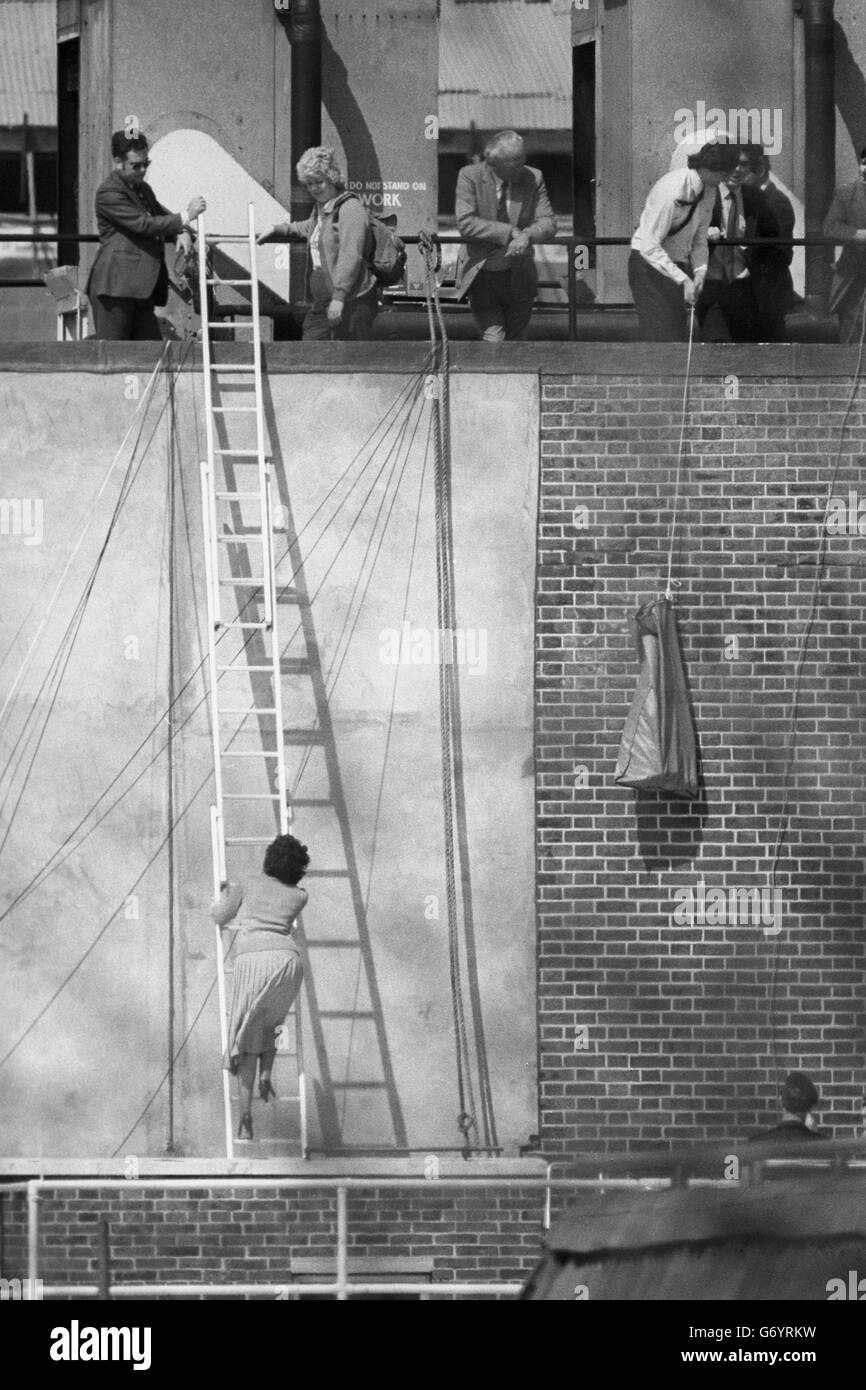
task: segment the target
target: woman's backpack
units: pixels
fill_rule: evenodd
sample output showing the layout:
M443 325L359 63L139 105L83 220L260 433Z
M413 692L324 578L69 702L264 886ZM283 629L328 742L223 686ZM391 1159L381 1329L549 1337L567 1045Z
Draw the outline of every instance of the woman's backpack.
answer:
M390 287L399 283L404 279L407 256L405 245L396 232L396 217L392 216L385 219L378 218L367 209L368 221L368 235L366 259L372 273L380 284ZM348 191L335 200L333 211L336 216L342 203L358 196Z

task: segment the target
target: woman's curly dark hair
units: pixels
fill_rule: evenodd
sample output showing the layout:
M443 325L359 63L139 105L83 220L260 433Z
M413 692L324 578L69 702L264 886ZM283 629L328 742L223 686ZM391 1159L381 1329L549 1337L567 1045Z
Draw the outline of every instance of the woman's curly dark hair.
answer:
M310 861L307 847L292 835L279 835L267 848L263 865L263 872L288 886L295 886L302 878Z

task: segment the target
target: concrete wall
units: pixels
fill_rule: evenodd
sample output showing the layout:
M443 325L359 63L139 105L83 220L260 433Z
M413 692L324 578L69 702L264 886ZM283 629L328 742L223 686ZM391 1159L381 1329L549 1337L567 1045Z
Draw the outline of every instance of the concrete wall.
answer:
M685 5L679 0L640 0L632 5L633 101L632 109L633 167L635 206L640 207L649 187L667 167L674 148L678 109L686 108L696 113L699 100L708 108L782 110L780 149L773 166L787 185L793 182L793 124L795 119L792 50L794 19L789 5L744 6L732 0L691 0Z
M836 0L835 7L836 26L835 75L837 118L836 169L837 182L848 182L858 177L857 158L866 141L866 27L866 16L858 0Z
M166 1071L168 1051L169 787L164 716L169 688L169 599L174 604L173 819L175 1046L193 1029L176 1071L175 1142L185 1153L221 1152L220 1088L213 957L209 823L211 748L201 661L206 647L197 465L204 448L197 374L180 373L172 403L162 376L149 407L135 415L149 371L12 373L1 378L5 498L42 503L42 540L31 544L11 513L2 541L3 605L3 697L32 642L35 654L4 732L3 763L32 715L47 719L53 686L42 684L97 554L140 427L133 481L96 581L20 804L24 765L3 785L17 811L3 853L6 904L39 871L140 743L142 751L111 793L128 792L86 841L4 920L4 1053L48 1004L47 1012L0 1070L4 1098L0 1152L58 1155L164 1151L168 1118L166 1088L127 1141L125 1137ZM438 716L438 666L424 654L424 635L437 629L428 399L422 375L270 375L267 424L282 501L293 510L307 592L308 646L328 684L333 759L341 775L344 839L333 807L298 808L295 827L314 855L305 928L310 948L308 1059L314 1093L312 1142L395 1145L401 1116L404 1143L441 1148L460 1144L449 995ZM468 828L482 1002L500 1144L512 1152L536 1128L531 723L537 382L527 375L460 378L454 391L454 511L458 624L474 635L461 671ZM308 680L287 681L286 725L311 729L316 715ZM322 799L334 791L320 750L313 750L299 789L300 798ZM341 1091L337 1104L320 1081L325 1067L333 1083L392 1079L390 1092ZM343 880L317 879L316 871L345 871L350 856L367 909L359 915ZM368 944L335 963L313 940L354 935ZM387 634L407 621L420 645L404 647L406 664L393 664ZM297 1117L271 1106L263 1133L292 1138ZM101 499L97 489L128 428L132 434ZM43 630L38 620L61 576L58 606ZM87 518L93 522L67 574L63 570ZM298 609L282 609L288 651Z

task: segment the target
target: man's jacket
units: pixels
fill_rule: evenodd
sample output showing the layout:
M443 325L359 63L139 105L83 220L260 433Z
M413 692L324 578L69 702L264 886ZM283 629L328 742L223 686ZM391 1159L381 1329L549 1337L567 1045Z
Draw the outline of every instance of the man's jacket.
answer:
M158 306L167 302L168 279L164 258L164 242L174 241L183 228L182 214L171 213L158 202L152 189L145 183L134 191L118 171L114 171L98 188L95 203L98 229L101 245L89 277L87 291L89 296L105 295L119 298L150 299Z
M823 234L842 244L842 251L835 265L828 310L832 313L850 311L861 293L866 273L866 243L855 240L855 232L866 228L866 186L861 180L837 187L823 225Z
M484 161L461 169L458 177L455 208L457 228L463 236L472 239L461 246L458 259L456 283L458 292L464 293L482 268L485 259L495 251L505 249L511 238L511 224L497 220L498 199L496 179L490 166ZM511 201L522 201L516 227L528 231L531 241L537 242L556 235L556 223L541 171L525 165L510 182ZM527 259L532 257L531 250L526 253Z
M742 197L743 212L745 221L744 238L776 237L780 235L779 224L769 202L761 190L749 185L743 185L738 190ZM760 275L764 268L778 257L779 248L775 246L747 246L744 253L746 266L753 277ZM722 197L718 191L710 226L718 228L724 234L722 223ZM718 252L722 248L712 248L710 252L710 266Z

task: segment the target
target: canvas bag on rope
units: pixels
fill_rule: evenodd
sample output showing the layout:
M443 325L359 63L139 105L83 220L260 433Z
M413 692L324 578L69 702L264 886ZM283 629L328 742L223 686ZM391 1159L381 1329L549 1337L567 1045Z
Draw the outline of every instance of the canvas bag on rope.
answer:
M694 799L698 794L696 737L689 701L675 613L672 603L663 597L641 605L632 619L632 628L640 663L637 689L625 724L616 767L615 782L625 786L665 791Z

